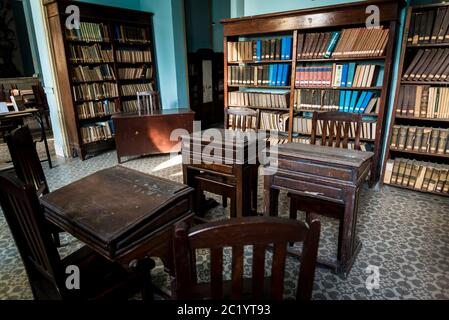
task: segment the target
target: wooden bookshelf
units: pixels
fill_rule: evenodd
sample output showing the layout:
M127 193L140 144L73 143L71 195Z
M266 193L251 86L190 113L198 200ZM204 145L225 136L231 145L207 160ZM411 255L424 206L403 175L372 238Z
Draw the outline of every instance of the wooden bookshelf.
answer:
M380 97L377 118L377 126L375 138L369 142L373 144L374 158L371 177L373 182L379 180L381 168L382 143L385 132L384 127L386 112L386 107L393 55L398 17L401 1L387 0L373 0L332 6L328 6L302 10L296 10L284 12L223 20L224 30L224 47L225 57L224 62L225 108L231 107L228 103L228 92L241 91L247 88L262 88L266 90L275 89L289 90L290 94L289 109L272 110L289 112L288 129L288 140L291 141L295 135L293 131L293 117L302 117L295 108L295 90L299 86L295 86L295 73L297 67L309 64L356 62L364 63L372 61L383 66L384 74L380 86L365 88L352 87L338 88L319 88L323 89L358 90L376 91ZM365 11L368 5L377 5L381 11L380 22L384 29L389 29L389 33L386 39L387 43L385 50L377 56L338 57L307 59L298 58L297 53L298 35L304 33L341 31L345 29L358 28L365 28L367 16ZM228 42L237 42L286 36L292 37L292 46L291 59L285 60L274 59L258 61L251 60L241 61L227 61ZM245 65L266 65L268 64L288 64L290 68L290 74L288 86L277 87L263 86L248 86L228 84L228 66Z
M427 86L439 88L449 87L449 82L437 81L427 81L423 80L419 81L406 79L402 77L420 49L445 49L449 48L449 41L435 43L431 38L427 41L423 39L417 41L410 41L410 35L415 33L413 28L415 28L412 16L416 14L423 16L428 12L434 11L433 19L429 27L432 34L437 16L437 11L439 8L449 10L449 3L442 3L438 4L433 4L408 7L405 24L399 66L399 74L394 101L394 109L388 136L388 145L382 175L382 183L411 190L446 196L449 195L439 192L425 190L390 182L394 180L388 179L387 164L390 164L391 171L392 162L398 159L423 162L431 168L449 169L449 154L445 153L425 152L414 150L391 147L394 138L396 144L400 139L393 134L395 126L414 127L421 127L433 129L449 129L449 118L440 118L416 116L408 112L404 114L398 110L404 107L401 105L400 96L401 86L406 85ZM424 36L429 32L424 31ZM426 108L429 108L429 100ZM413 144L417 143L413 139Z
M152 20L152 13L144 12L67 0L49 0L44 2L47 14L55 64L57 70L56 77L59 89L63 116L67 133L68 143L73 157L79 156L82 160L103 150L114 148L114 132L111 117L113 113L131 111L124 108L124 102L136 105L137 97L134 93L137 84L145 88L151 86L153 90L157 90L155 61ZM74 4L79 7L81 16L81 24L88 23L100 26L98 33L94 27L83 29L83 24L78 34L71 34L65 26L67 16L66 11L67 6ZM95 95L83 98L75 98L74 87L85 86L101 86L110 85L116 87L116 94L112 97L107 98L100 95L95 91ZM99 141L84 142L82 128L94 126L98 122L107 125L110 129L103 129L108 133ZM94 78L78 78L74 71L84 67L89 69L100 68L107 65L113 73L114 78L103 78L99 75ZM106 60L93 58L91 51L93 46L98 46L99 50L109 50L110 57ZM120 75L119 70L126 69L135 71L140 70L145 74L141 77L129 78ZM107 114L91 106L88 116L78 114L88 109L80 107L84 103L95 104L96 108L112 109ZM89 52L91 59L73 60L74 51L81 52L83 47L84 59ZM121 92L125 85L131 85L132 94ZM118 59L121 52L129 59ZM96 103L107 103L107 106L97 106ZM94 132L92 138L98 138L98 133ZM97 38L101 32L101 39ZM103 51L96 51L97 55Z

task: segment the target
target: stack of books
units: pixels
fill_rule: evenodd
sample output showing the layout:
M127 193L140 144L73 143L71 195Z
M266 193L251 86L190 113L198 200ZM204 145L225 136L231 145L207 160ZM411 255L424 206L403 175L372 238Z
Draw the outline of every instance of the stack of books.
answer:
M292 37L280 37L282 38L261 39L249 41L228 42L227 45L228 62L255 62L267 60L291 60L292 48Z
M411 17L409 33L407 39L407 43L415 45L417 44L436 43L445 43L449 42L449 9L446 7L442 7L435 9L430 9L426 11L418 12L414 12Z
M419 161L397 158L397 159L387 161L384 179L384 183L397 185L422 191L432 192L444 194L449 194L449 166Z
M395 125L392 131L391 145L390 146L392 150L407 151L434 154L449 154L449 145L448 141L449 129L430 128L426 127L403 126Z

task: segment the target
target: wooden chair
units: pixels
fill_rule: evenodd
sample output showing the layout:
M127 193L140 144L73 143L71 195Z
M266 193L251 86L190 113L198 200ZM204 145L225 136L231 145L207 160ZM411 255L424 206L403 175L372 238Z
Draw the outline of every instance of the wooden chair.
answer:
M63 299L79 299L86 300L126 298L141 287L144 298L151 299L151 289L150 268L154 267L154 262L149 260L146 265L142 264L135 272L127 272L122 267L107 260L86 247L82 248L65 258L61 259L47 229L48 225L33 186L27 185L15 178L4 174L0 174L0 203L26 270L33 295L36 300ZM66 286L66 271L68 266L78 266L80 273L80 290L69 290Z
M225 109L225 129L240 130L245 131L250 129L257 131L260 125L260 115L259 110L254 110L249 108L243 107L233 107Z
M332 147L339 147L347 149L349 144L349 134L351 129L352 123L354 123L355 133L355 149L360 151L360 138L362 122L362 115L358 114L338 112L328 112L320 113L314 112L313 116L312 125L311 144L316 144L318 135L317 133L320 120L322 122L321 145ZM338 250L337 255L339 260L341 256L341 239L343 224L344 205L340 204L332 203L310 197L296 195L289 192L290 202L290 218L297 220L297 211L302 211L306 213L306 219L309 221L314 218L313 215L316 214L322 215L339 220Z
M175 226L174 233L174 248L175 276L174 291L177 299L221 299L225 298L238 299L248 298L257 299L266 298L279 300L283 298L284 271L286 262L286 250L289 242L304 242L296 294L297 300L311 299L320 233L320 222L316 220L307 225L301 222L275 217L246 217L197 226L189 230L184 222ZM198 283L194 256L197 249L210 249L210 283ZM223 281L223 247L232 247L232 281ZM252 279L243 279L244 261L244 246L253 245ZM273 259L271 268L271 278L265 279L265 250L273 244Z
M25 183L33 186L38 197L42 196L49 193L49 189L45 175L37 152L36 147L29 129L26 125L13 131L5 137L17 177ZM54 240L57 246L60 246L59 234L61 230L55 226L49 226L53 231Z
M32 90L35 98L36 107L43 116L47 125L47 128L50 128L49 117L49 107L46 95L44 90L40 82L38 82L38 84L32 86Z

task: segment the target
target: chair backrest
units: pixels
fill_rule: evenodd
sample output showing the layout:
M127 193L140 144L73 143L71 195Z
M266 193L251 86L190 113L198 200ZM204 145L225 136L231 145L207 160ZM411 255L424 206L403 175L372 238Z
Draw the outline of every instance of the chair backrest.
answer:
M160 104L160 96L159 92L155 91L146 91L144 92L137 92L137 108L139 115L146 114L152 114L156 111L160 110L161 109Z
M45 92L40 82L38 82L38 84L32 86L32 90L35 98L36 104L39 108L41 108L45 110L48 110L49 108Z
M257 131L260 125L260 115L259 111L244 107L233 107L225 109L225 128L227 129L240 130L244 131L249 130L253 130Z
M44 281L58 287L62 278L61 267L59 255L50 234L47 230L48 223L45 218L37 196L34 189L31 185L27 185L15 178L6 174L0 174L0 203L6 220L9 226L17 247L21 256L29 278L33 293L36 298L39 296L38 289L32 284Z
M31 184L35 189L38 195L43 195L49 193L48 185L44 173L32 136L28 127L24 125L23 127L13 130L10 134L6 135L6 140L13 164L18 178L27 184Z
M174 231L175 287L176 299L221 299L225 298L238 299L246 298L246 292L243 292L244 284L243 274L244 266L244 247L252 244L252 278L249 290L251 299L262 299L264 290L270 292L270 299L282 300L287 248L290 242L303 242L303 248L296 297L301 300L311 299L320 233L320 220L313 220L309 226L299 221L275 217L245 217L200 225L189 230L184 223L176 224ZM206 284L206 294L198 296L197 294L205 285L198 283L194 261L194 256L196 249L210 249L210 284ZM232 247L232 278L229 297L223 278L223 251L224 247ZM266 249L273 244L273 254L271 270L271 282L268 289L265 283L265 260Z
M347 149L349 144L351 127L353 129L354 139L354 149L360 150L360 140L362 121L362 115L358 114L339 112L325 112L321 113L315 112L313 114L312 125L311 144L316 144L316 141L319 123L322 122L321 139L321 145Z

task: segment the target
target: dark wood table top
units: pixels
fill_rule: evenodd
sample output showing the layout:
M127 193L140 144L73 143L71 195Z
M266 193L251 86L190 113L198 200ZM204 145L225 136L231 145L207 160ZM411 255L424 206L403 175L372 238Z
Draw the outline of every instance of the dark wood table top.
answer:
M41 202L45 210L47 218L82 241L86 240L98 247L102 254L110 258L114 256L120 249L138 240L139 235L148 235L159 227L174 220L180 212L184 213L189 210L188 196L193 190L188 186L123 167L118 166L100 171L57 190L41 198ZM176 207L180 210L171 210Z
M155 110L151 113L143 113L140 115L136 112L123 113L119 113L112 115L112 119L132 118L139 117L148 117L165 116L169 115L190 114L195 112L188 108L180 108L176 109L163 109Z
M272 153L278 156L283 156L292 157L300 159L309 160L316 162L321 162L327 164L336 164L351 167L359 167L374 156L375 153L363 151L329 147L327 146L315 145L296 143L289 143L277 146L277 152L274 148Z
M8 112L0 113L0 118L6 119L18 117L23 117L31 115L39 111L35 108L29 108L24 110L18 111L12 111Z

